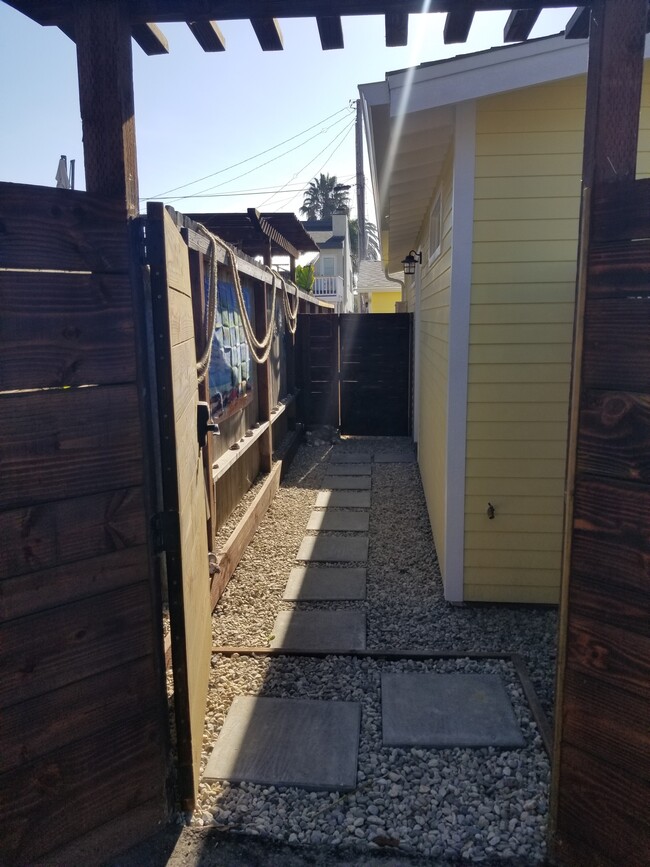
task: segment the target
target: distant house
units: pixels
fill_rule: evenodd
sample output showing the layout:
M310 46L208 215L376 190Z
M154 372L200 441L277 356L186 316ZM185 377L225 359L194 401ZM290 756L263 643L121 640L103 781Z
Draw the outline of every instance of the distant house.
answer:
M357 288L359 300L360 312L375 313L393 313L397 311L395 305L402 301L402 274L389 279L385 274L385 267L381 261L363 260L359 264L359 269L357 279Z
M303 227L317 245L321 255L314 261L315 275L314 294L324 300L336 304L336 311L341 313L354 311L354 287L348 223L348 216L344 213L334 213L332 217L317 221L303 221Z
M425 493L448 600L557 603L560 584L565 467L586 90L587 44L558 36L504 47L387 74L385 80L360 86L383 250L389 270L396 270L411 248L423 256L413 278L406 278L405 302L414 315L414 434ZM650 87L642 95L639 143L639 174L650 175Z

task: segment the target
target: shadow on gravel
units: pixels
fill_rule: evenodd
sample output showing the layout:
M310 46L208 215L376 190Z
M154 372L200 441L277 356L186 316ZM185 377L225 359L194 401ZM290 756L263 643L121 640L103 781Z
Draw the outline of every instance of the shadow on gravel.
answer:
M451 867L468 863L466 859L436 860L390 850L372 852L326 846L292 846L269 839L235 835L209 829L192 829L170 826L158 834L119 857L104 863L103 867L304 867L372 867ZM531 867L528 860L499 858L480 862L481 867Z

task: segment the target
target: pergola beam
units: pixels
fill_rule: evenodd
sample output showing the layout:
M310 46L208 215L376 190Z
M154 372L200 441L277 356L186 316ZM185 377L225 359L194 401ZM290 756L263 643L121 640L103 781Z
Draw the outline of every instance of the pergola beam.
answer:
M190 30L202 49L206 52L223 52L226 48L226 44L225 39L221 31L216 22L212 21L191 21L187 23Z
M341 17L336 16L317 17L317 23L321 44L322 50L342 49L344 46L344 42Z
M250 21L263 51L272 51L283 50L283 38L276 18L260 17L251 17Z
M512 11L508 19L504 29L504 42L515 42L527 40L541 12L540 8L534 9L534 8L529 9Z
M444 28L444 43L449 44L462 43L466 42L470 31L474 15L473 3L465 3L461 6L457 6L454 10L449 12L447 16Z
M565 39L586 39L589 35L590 19L591 11L589 7L582 6L577 8L569 20L565 29Z
M156 24L135 22L132 27L132 37L148 57L149 56L161 55L169 53L169 46L166 38Z
M387 47L397 47L406 46L408 42L408 14L398 13L393 12L385 15L385 39Z

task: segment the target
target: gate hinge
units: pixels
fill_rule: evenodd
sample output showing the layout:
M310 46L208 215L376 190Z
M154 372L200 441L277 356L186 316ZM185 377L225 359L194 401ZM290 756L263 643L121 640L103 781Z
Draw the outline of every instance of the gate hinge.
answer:
M154 551L157 554L164 552L173 552L178 553L180 550L180 532L179 513L175 511L170 510L153 514L151 521L151 528Z

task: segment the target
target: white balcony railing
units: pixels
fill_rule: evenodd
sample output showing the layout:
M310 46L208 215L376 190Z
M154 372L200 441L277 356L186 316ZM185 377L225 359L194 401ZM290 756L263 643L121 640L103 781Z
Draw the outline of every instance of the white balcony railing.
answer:
M342 299L343 295L344 285L343 278L339 276L316 276L314 284L314 295L320 297L338 298Z

